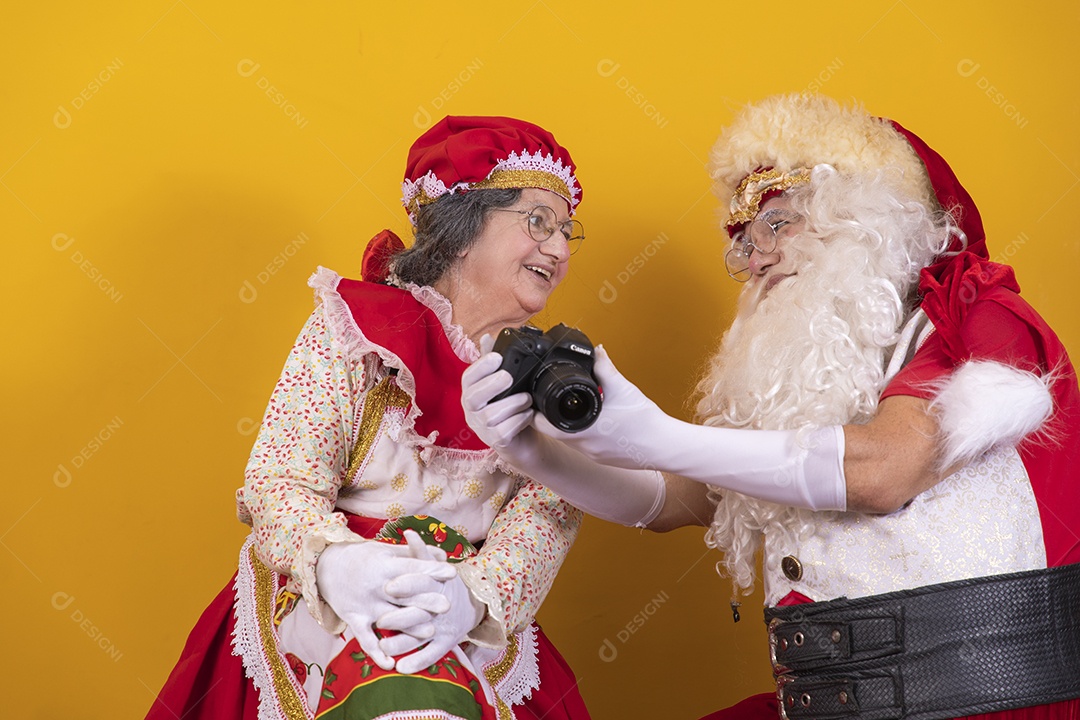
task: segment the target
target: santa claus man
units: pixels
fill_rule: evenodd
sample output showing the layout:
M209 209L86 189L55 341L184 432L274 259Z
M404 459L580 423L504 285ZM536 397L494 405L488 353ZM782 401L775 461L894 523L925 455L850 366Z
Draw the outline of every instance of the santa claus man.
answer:
M712 718L953 718L989 712L996 718L1075 718L1080 711L1080 397L1074 370L1059 339L1021 296L1011 268L990 261L978 209L944 160L916 136L897 124L819 96L781 96L749 106L723 132L711 156L715 190L728 210L727 273L744 284L737 315L699 387L698 424L671 419L621 375L600 349L595 370L606 393L598 422L582 433L562 434L532 410L525 393L490 402L511 383L493 352L465 371L463 401L470 426L510 462L595 516L662 531L688 524L708 524L706 543L721 550L737 591L749 592L756 578L755 555L762 548L766 612L777 694L750 699Z

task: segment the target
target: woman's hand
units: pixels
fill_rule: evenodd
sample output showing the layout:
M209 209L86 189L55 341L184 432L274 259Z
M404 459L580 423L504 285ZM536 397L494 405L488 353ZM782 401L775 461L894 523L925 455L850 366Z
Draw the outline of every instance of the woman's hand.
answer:
M322 597L346 623L357 639L362 649L384 670L392 670L395 664L393 658L381 649L374 628L379 618L399 608L399 599L387 591L389 582L403 576L424 575L435 581L446 581L456 577L455 569L444 560L440 562L428 553L422 558L416 557L412 547L370 540L364 542L332 544L321 553L316 565L317 586Z
M499 369L503 356L489 351L463 372L462 379L462 402L468 425L486 445L494 449L501 450L510 446L518 435L531 421L535 411L531 407L531 396L527 393L519 393L492 402L493 398L511 387L513 380L509 372Z
M508 372L499 370L502 356L488 352L462 373L462 402L467 423L482 440L497 451L503 459L524 474L543 484L576 507L595 516L621 524L645 526L663 506L664 483L660 473L631 464L615 467L600 465L565 445L541 434L528 424L537 416L536 423L542 420L531 408L531 396L524 392L491 403L491 399L511 386L512 380ZM574 439L583 433L570 434L559 432L547 424L557 437ZM491 343L481 340L481 350L490 350ZM600 418L607 412L607 396Z
M464 640L466 636L484 617L486 606L474 599L452 565L446 564L456 572L449 580L437 579L428 573L416 573L399 576L386 583L384 589L399 607L379 617L375 625L380 629L398 631L398 634L383 638L379 642L380 649L387 655L396 658L396 670L403 674L412 674L430 666ZM407 530L404 534L411 555L419 560L430 556L436 562L446 563L446 554L438 548L426 545L414 531Z

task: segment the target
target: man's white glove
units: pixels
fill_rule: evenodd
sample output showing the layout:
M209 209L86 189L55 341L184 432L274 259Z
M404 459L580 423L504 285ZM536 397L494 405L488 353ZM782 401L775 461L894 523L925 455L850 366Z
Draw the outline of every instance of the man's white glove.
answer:
M562 432L538 414L532 424L544 435L558 440L597 462L622 468L651 468L777 503L817 510L844 510L846 506L846 483L843 472L844 438L842 426L831 426L809 432L801 440L797 432L735 429L695 425L668 416L615 368L602 347L597 347L594 372L603 390L603 405L596 423L577 434Z
M444 560L440 562L430 554L422 558L415 557L412 547L375 541L333 543L321 553L316 564L316 576L319 593L355 635L362 649L384 670L392 670L395 664L393 658L381 650L373 628L379 618L398 608L397 599L386 590L387 583L402 576L425 575L434 581L445 581L456 577L455 569Z
M529 394L520 393L492 402L494 397L513 385L509 372L499 369L502 359L498 353L489 352L493 341L486 335L481 341L482 356L462 374L462 400L466 421L478 437L518 471L543 484L574 506L594 516L617 523L645 527L663 507L665 487L662 475L654 469L626 469L599 465L576 451L537 432L530 425L534 415Z

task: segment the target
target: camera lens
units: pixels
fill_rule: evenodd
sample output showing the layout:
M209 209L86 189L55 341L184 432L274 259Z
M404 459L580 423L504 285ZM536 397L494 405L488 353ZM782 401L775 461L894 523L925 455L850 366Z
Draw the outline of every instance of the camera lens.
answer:
M587 414L590 406L589 399L579 392L575 390L568 390L562 394L558 402L558 409L561 416L570 421L574 421L579 420Z
M534 404L555 427L567 432L578 432L588 427L596 420L601 408L601 396L597 385L589 373L579 365L563 362L551 364L543 368L537 375L533 390Z

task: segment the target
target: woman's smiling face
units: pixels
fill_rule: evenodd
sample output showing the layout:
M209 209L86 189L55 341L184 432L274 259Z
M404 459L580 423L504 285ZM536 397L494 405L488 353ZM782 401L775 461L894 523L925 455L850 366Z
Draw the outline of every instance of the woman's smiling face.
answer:
M451 270L458 291L454 300L455 306L464 301L474 303L496 324L502 321L506 326L521 325L544 308L551 293L567 274L570 251L565 235L557 230L544 242L536 242L528 231L526 214L512 212L489 212L482 231ZM506 209L527 212L541 205L555 209L559 224L569 220L568 204L561 197L548 190L524 189L518 202Z

